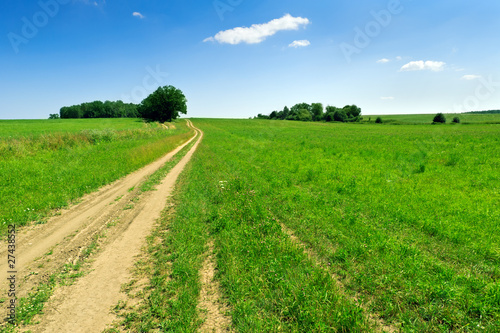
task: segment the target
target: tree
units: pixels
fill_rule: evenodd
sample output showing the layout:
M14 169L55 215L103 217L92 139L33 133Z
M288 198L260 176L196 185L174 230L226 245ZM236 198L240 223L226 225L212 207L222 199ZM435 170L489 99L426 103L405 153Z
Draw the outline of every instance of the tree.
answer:
M179 117L180 113L187 114L187 100L182 91L170 85L168 86L160 87L154 92L144 99L138 107L138 111L141 117L149 121L158 121L160 122L171 121Z
M334 121L334 112L327 112L329 113L325 113L324 118L324 119L326 122L330 122Z
M440 113L436 114L436 115L433 120L433 123L446 123L446 118L443 113Z
M286 106L285 106L282 113L282 118L280 119L284 119L283 120L287 118L290 112L289 108Z
M312 103L311 108L312 116L314 121L321 121L323 118L323 105L320 103Z
M452 121L454 123L460 123L460 118L458 117L454 117Z
M347 115L344 109L338 109L338 110L334 112L333 117L334 121L342 122L346 122L348 120Z
M308 109L301 109L297 112L297 116L296 120L303 121L310 121L312 120L312 116Z
M383 122L381 117L377 117L375 121L375 123L382 123Z
M62 107L60 110L60 117L63 118L81 118L82 116L82 111L80 106L79 105L75 105L75 106L66 107Z
M290 112L293 112L298 113L300 109L305 109L309 111L311 111L311 105L310 105L307 103L297 103L299 104L295 104L290 110Z
M346 121L353 122L355 122L360 121L361 117L361 109L355 105L347 105L342 109L345 111L346 115Z
M59 114L49 114L49 118L47 119L60 119L60 118Z
M324 116L323 114L323 119L327 122L335 121L334 120L333 116L335 112L336 110L337 112L337 108L333 106L328 106L330 105L326 106Z

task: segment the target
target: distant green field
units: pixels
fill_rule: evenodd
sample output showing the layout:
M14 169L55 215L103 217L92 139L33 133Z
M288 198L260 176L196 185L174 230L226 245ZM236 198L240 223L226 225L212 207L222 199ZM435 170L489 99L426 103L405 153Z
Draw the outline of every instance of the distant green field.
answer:
M363 115L363 122L368 122L371 117L371 122L374 122L377 117L381 117L384 123L409 124L428 124L432 123L435 114L403 114L399 115ZM448 123L450 123L454 117L458 117L462 123L468 124L481 123L496 123L500 124L500 114L477 114L463 113L461 114L445 114Z
M36 136L41 134L58 133L65 133L76 132L84 130L98 130L109 129L114 130L137 129L143 128L144 126L142 119L119 118L107 119L68 119L46 120L0 120L0 138L5 137L30 136Z
M195 331L198 325L196 307L199 288L198 276L207 238L213 238L217 269L216 277L222 286L223 302L229 304L232 322L236 332L372 332L388 324L397 332L500 332L500 125L412 125L386 126L373 124L308 123L287 121L194 119L192 123L204 131L205 136L192 162L182 177L177 196L177 216L169 226L158 272L171 269L169 274L151 294L150 311L127 318L148 329L159 326L171 331ZM292 231L317 257L308 255L282 229L282 224ZM368 318L381 318L379 324Z

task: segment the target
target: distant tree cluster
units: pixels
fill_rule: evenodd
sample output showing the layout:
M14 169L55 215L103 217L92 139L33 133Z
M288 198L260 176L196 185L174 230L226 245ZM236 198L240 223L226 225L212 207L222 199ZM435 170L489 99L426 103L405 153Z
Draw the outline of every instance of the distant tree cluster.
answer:
M135 118L140 117L137 105L132 103L125 103L120 100L115 102L109 101L101 102L103 101L97 101L79 104L81 105L65 106L60 109L60 118Z
M324 121L329 122L333 121L342 122L357 122L361 120L361 109L355 105L349 105L339 108L332 106L328 106L324 109L322 103L314 103L310 104L306 103L300 103L295 105L290 109L286 106L280 111L274 111L269 115L258 114L255 118L260 119L283 120L310 121Z
M464 113L477 114L500 114L500 110L488 110L486 111L474 111L466 112Z

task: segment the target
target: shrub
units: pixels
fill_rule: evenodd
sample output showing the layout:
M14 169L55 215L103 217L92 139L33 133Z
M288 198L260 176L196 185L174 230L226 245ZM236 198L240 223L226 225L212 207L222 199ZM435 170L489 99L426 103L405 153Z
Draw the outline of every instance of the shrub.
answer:
M433 123L446 123L446 118L443 113L440 113L436 114L436 115L433 120Z
M375 121L375 123L382 123L383 122L381 118L382 117L377 117Z
M460 118L458 117L454 117L452 121L454 123L460 123Z
M342 122L346 122L347 120L347 116L344 110L337 110L333 115L334 121Z

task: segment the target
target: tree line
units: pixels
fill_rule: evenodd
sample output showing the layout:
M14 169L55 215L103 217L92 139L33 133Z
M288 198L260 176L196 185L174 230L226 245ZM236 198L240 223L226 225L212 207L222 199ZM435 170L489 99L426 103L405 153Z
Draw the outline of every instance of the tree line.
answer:
M500 110L487 110L485 111L474 111L466 112L464 113L475 114L500 114Z
M115 102L109 101L96 101L70 106L65 106L60 109L60 114L50 114L48 119L70 118L74 119L83 118L142 118L147 121L171 122L179 117L181 113L187 114L187 99L181 90L169 85L169 86L160 87L146 98L138 105L131 103L125 103L120 100Z
M135 118L140 117L138 110L138 105L131 103L125 103L120 100L115 102L111 101L94 101L71 106L65 106L60 109L60 118Z
M342 108L340 108L333 106L329 106L323 107L322 103L314 103L310 104L306 103L299 103L290 108L290 109L286 106L280 111L275 110L268 115L259 114L253 118L260 119L283 120L308 121L324 121L329 122L333 121L344 122L357 122L361 120L361 109L355 105L347 105Z

